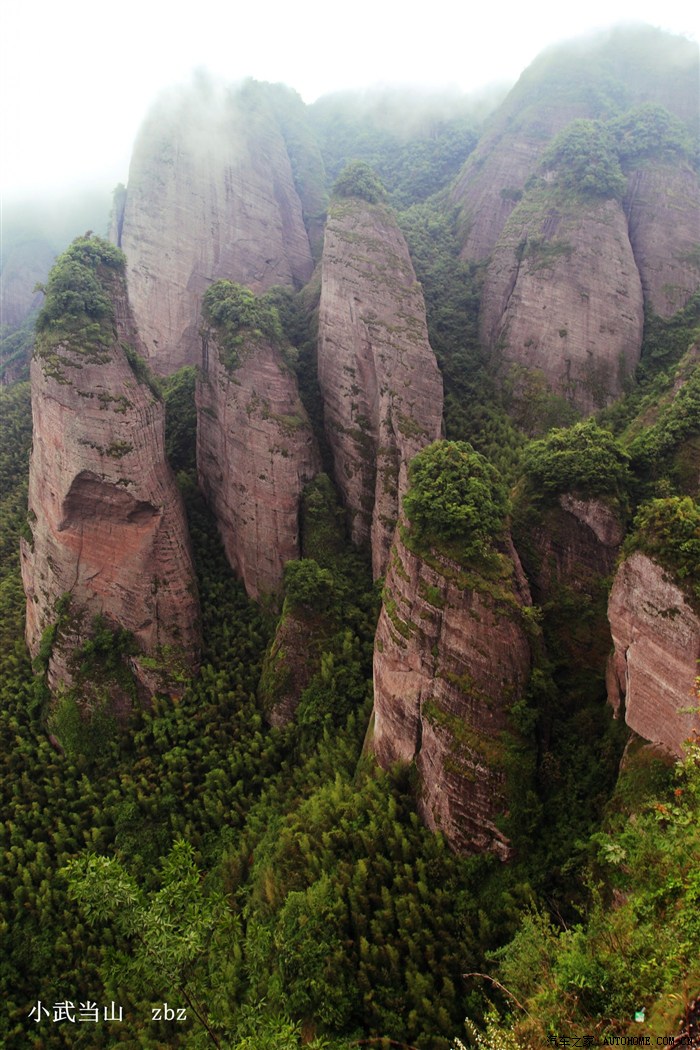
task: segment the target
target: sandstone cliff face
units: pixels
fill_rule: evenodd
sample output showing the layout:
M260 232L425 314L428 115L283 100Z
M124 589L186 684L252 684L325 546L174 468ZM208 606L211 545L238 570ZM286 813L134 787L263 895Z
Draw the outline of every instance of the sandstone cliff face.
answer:
M483 341L496 356L505 374L512 374L517 397L520 370L543 376L550 388L586 414L604 405L621 392L624 379L633 371L640 357L643 322L643 299L641 283L627 233L627 223L621 206L614 199L559 204L546 188L525 197L509 219L496 246L485 277L480 320Z
M39 344L31 368L33 440L29 482L29 512L33 541L22 541L22 574L27 600L26 640L33 656L37 655L43 631L56 621L56 603L67 594L70 613L56 641L48 671L50 688L55 691L74 682L74 651L90 637L94 618L101 615L109 626L133 633L137 651L130 661L142 694L146 698L157 689L178 690L181 676L197 667L199 643L199 610L184 510L164 452L164 408L145 385L138 382L122 346L137 343L122 273L101 274L114 309L111 344L87 351L73 335L47 349ZM126 697L117 693L112 698L118 711L129 705Z
M202 294L215 279L228 278L259 292L276 285L301 285L309 279L313 266L310 244L284 133L265 85L251 83L227 90L201 80L188 91L162 100L143 125L134 150L123 214L117 215L113 235L127 256L130 299L150 363L160 374L168 374L185 364L198 364L200 355L198 328Z
M284 563L299 557L299 506L303 488L320 469L320 460L306 412L300 401L295 377L272 342L250 335L241 347L239 364L231 371L225 366L214 333L204 333L202 370L197 389L198 428L197 435L197 459L199 483L217 519L229 562L242 579L250 597L280 592Z
M489 584L440 556L432 554L428 562L408 549L398 528L387 571L384 600L376 634L374 664L374 731L372 747L383 768L394 762L415 762L420 775L422 817L430 828L442 830L452 847L460 851L493 851L503 860L509 856L509 843L495 823L504 806L504 779L501 734L507 725L507 708L522 696L530 671L530 647L522 625L521 609L531 603L528 588L514 549L509 545L510 557L503 557L503 578Z
M401 498L406 489L408 461L424 446L441 436L442 381L428 338L423 297L403 237L387 208L351 198L335 202L327 223L322 264L322 280L319 313L318 374L324 403L325 425L334 460L336 480L351 515L351 533L354 543L371 542L374 577L384 572Z
M550 601L559 585L567 586L578 592L590 592L598 578L607 576L612 572L620 545L624 537L624 527L618 515L600 498L581 498L568 493L558 496L557 504L545 512L540 523L535 526L529 524L520 549L535 599L539 603Z
M700 182L697 175L685 161L674 163L650 162L630 174L624 206L628 220L630 240L640 275L646 303L660 316L669 317L684 306L700 286L700 259L697 252L700 239Z
M616 576L610 597L608 612L614 645L608 671L608 696L616 712L624 711L625 720L629 727L648 741L660 745L677 756L682 756L682 743L693 734L700 733L700 717L697 713L696 679L700 654L700 618L689 605L683 593L663 569L643 553L635 552L623 562Z
M531 64L491 119L476 150L469 157L452 190L452 202L460 209L464 258L482 261L490 255L529 176L535 172L542 156L554 136L577 118L609 119L618 112L653 99L685 122L693 134L697 137L698 105L698 48L690 42L647 27L623 27L585 41L568 42L546 51Z

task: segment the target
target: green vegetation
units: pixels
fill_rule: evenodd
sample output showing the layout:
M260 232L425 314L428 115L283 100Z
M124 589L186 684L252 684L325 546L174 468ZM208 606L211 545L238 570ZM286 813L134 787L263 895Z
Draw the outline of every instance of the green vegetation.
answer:
M82 356L91 362L103 363L109 360L108 351L115 338L114 312L110 295L114 279L123 279L125 261L122 253L107 242L90 235L77 239L56 261L45 287L45 301L36 319L36 335L35 354L41 361L45 373L61 382L67 382L65 367L79 367Z
M523 468L535 488L552 495L564 492L576 492L586 496L606 495L623 498L630 483L629 456L610 432L601 428L592 419L565 429L553 429L545 438L531 442L524 451Z
M627 184L619 163L614 136L606 125L599 121L579 119L572 121L564 131L560 132L546 152L542 162L543 168L556 168L558 185L587 197L621 198Z
M369 165L362 161L352 161L342 169L333 187L333 192L337 197L346 198L358 198L372 204L381 203L387 196L379 178Z
M403 500L403 508L411 524L411 533L419 543L457 543L464 558L468 559L485 553L502 531L508 507L506 490L496 469L467 443L442 441L433 443L415 456L409 467L409 489Z
M570 541L556 496L601 497L618 515L636 505L637 517L623 553L645 550L700 604L700 509L697 502L698 368L688 348L698 334L698 298L669 320L647 317L642 365L628 395L593 421L556 429L528 445L524 436L570 420L536 382L526 390L527 410L514 423L477 338L482 268L460 261L455 215L438 195L476 141L463 113L399 136L375 123L371 130L334 103L316 118L331 181L355 158L340 190L405 207L400 219L426 297L430 337L444 373L446 437L414 458L405 503L408 542L459 585L489 593L504 617L518 615L532 645L533 667L525 697L510 707L510 730L495 741L469 734L435 703L424 712L496 764L505 776L510 809L502 828L514 845L514 861L457 857L420 822L418 786L410 769L379 771L370 756L373 652L380 583L347 539L346 517L328 474L306 486L300 514L301 560L287 564L281 623L249 601L228 568L214 524L195 488L194 369L157 382L128 350L133 373L166 401L166 446L186 503L202 601L204 648L201 673L178 698L165 694L118 726L108 701L115 677L136 702L133 637L100 620L89 625L74 660L75 688L51 700L44 677L51 651L75 625L67 600L59 603L32 670L22 639L25 605L19 574L18 538L32 539L26 512L26 479L31 430L28 387L0 388L0 775L2 883L1 1045L96 1050L121 1044L143 1050L215 1046L235 1050L349 1050L362 1046L446 1050L467 1041L483 1050L543 1049L553 1038L637 1034L633 1011L644 1006L653 1035L675 1031L682 998L699 988L700 884L697 873L700 754L694 745L681 766L656 761L647 748L627 747L622 777L617 772L627 733L606 706L603 671L610 644L605 611L610 579L583 564L574 580L557 577L556 557L535 556L540 531L560 550ZM620 193L620 171L648 161L654 141L665 158L688 159L687 142L677 120L655 105L630 111L614 70L619 38L605 59L568 76L571 59L545 57L523 80L542 92L522 121L536 136L539 102L560 83L556 106L584 96L601 120L575 122L551 148L562 192L603 197ZM116 335L110 293L121 279L122 255L96 238L81 238L62 258L48 282L36 343L45 368L62 380L85 359L103 361ZM315 362L317 284L260 295L223 280L206 292L204 318L233 370L248 346L270 338L296 373L317 437L324 438ZM246 97L261 126L280 121L308 224L317 222L325 200L320 165L297 101L284 91L247 85ZM31 1007L89 998L124 1010L119 1024L35 1023ZM537 605L523 610L513 595L513 563L492 549L503 536L515 481L512 527ZM291 677L294 656L306 664L292 724L271 729L265 717ZM569 245L533 237L522 247L532 266L550 267ZM402 641L417 633L397 597L384 602ZM443 591L425 584L421 592L437 619L447 607ZM184 1022L151 1014L164 1001L188 1013ZM527 202L540 188L505 190L504 199ZM640 66L640 83L657 74L654 51ZM298 630L299 651L282 651L290 624Z
M202 307L202 319L215 330L219 344L223 352L223 362L230 371L237 367L247 341L264 338L278 345L283 344L284 338L278 312L273 305L241 285L225 280L219 280L210 285L204 296Z
M476 143L478 123L483 116L467 99L406 97L400 92L388 91L365 95L337 94L320 98L309 110L309 116L322 152L329 183L333 183L350 159L365 162L376 172L395 207L404 208L425 200L449 184Z
M628 554L635 550L640 550L649 555L672 572L674 577L687 592L694 605L700 606L700 504L690 496L680 497L675 496L664 499L655 499L641 506L634 520L632 532L625 545L624 552Z
M630 110L610 122L610 128L615 138L619 158L625 170L643 161L652 159L657 160L661 159L673 162L681 158L688 160L693 160L694 145L685 125L675 116L662 106L654 103L648 103Z

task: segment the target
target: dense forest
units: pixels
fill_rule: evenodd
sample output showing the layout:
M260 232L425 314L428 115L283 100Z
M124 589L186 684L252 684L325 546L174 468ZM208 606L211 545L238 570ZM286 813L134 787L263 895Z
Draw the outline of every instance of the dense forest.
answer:
M369 549L350 543L351 523L334 476L317 371L318 281L259 294L220 280L205 295L203 321L219 331L229 370L235 371L247 329L280 345L318 442L323 469L302 491L300 559L286 563L282 601L251 601L226 558L214 517L198 488L194 366L158 378L133 354L129 364L165 409L167 455L186 509L201 606L202 663L181 691L162 691L123 721L103 702L81 707L81 680L106 684L125 675L134 639L99 622L79 652L74 687L52 697L46 672L60 622L45 631L35 660L27 654L19 544L33 542L26 499L32 422L27 379L0 388L0 670L2 753L2 1045L9 1048L225 1047L231 1050L390 1048L397 1050L521 1050L557 1045L601 1045L619 1036L675 1037L689 1021L688 1005L700 992L700 740L689 742L679 760L631 731L606 699L605 666L611 643L605 614L616 568L590 573L579 587L547 575L538 536L561 529L561 497L601 501L623 526L618 563L641 551L673 577L694 613L700 612L700 292L667 317L646 306L640 361L619 394L590 414L536 378L527 389L497 374L480 327L486 264L463 256L464 220L452 187L490 126L463 106L420 109L399 135L391 104L382 118L342 95L315 104L309 122L333 201L360 200L395 214L425 299L429 336L444 382L444 437L414 458L402 507L405 548L424 560L446 558L479 588L502 592L505 536L513 535L534 599L521 616L533 656L524 696L512 702L499 746L510 857L456 851L419 818L421 783L410 763L380 768L371 750L372 666L379 607L393 613L381 578L373 581ZM628 110L621 87L609 78L599 119L576 119L554 138L538 169L509 206L535 209L559 169L558 207L621 199L633 165L663 153L697 169L697 145L684 122L657 105ZM83 240L61 257L48 282L36 329L37 355L46 354L50 332L89 331L97 342L112 323L109 304L79 268L90 251ZM290 624L304 636L304 676L293 720L277 725L270 714L288 681L276 640ZM520 252L548 270L571 249L527 235ZM562 72L553 60L537 70L535 101L558 89ZM18 326L8 356L20 359L35 336ZM101 255L117 268L122 253L104 246Z

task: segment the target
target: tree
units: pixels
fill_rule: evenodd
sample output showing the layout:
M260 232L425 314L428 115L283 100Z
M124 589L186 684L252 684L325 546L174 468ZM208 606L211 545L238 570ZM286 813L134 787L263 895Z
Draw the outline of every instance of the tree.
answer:
M438 441L424 449L413 459L409 467L410 487L403 500L403 507L412 527L412 535L419 541L459 541L462 554L467 558L484 552L502 531L508 504L506 489L496 468L466 442Z
M544 438L531 442L524 452L524 470L535 486L550 494L577 491L589 496L606 494L623 495L629 482L629 457L612 434L590 420L568 428L554 429Z
M558 184L588 197L621 198L627 185L619 163L614 136L606 125L600 121L579 119L573 121L556 137L543 158L543 167L556 169Z
M372 204L381 203L386 197L386 192L378 176L370 166L363 161L356 160L349 163L343 168L334 185L333 191L336 196L344 198L358 198Z
M216 976L225 981L226 967L216 963L213 941L230 943L236 929L222 894L204 892L192 845L181 839L175 842L169 854L162 862L161 889L150 895L145 894L117 860L89 853L70 860L62 872L68 879L69 896L78 902L89 925L108 925L125 939L131 951L112 951L108 957L109 975L116 981L130 984L138 994L180 995L215 1047L221 1045L219 1035L209 1017L211 1001L223 992L211 985Z

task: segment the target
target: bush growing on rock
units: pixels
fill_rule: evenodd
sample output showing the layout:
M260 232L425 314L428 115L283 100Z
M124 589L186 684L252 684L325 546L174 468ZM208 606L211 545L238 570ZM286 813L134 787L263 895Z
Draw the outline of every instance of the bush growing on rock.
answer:
M550 494L578 491L586 495L623 495L629 480L629 457L612 434L591 420L563 429L554 429L545 438L531 442L524 454L524 470L536 487Z
M466 442L438 441L422 450L412 461L409 468L410 487L403 500L403 507L412 527L412 534L418 541L459 542L463 556L471 557L484 552L492 540L501 532L508 505L506 489L496 468Z
M355 197L372 204L381 203L386 197L386 192L378 176L368 164L362 161L352 161L345 166L338 177L333 188L334 194L339 197L348 198Z

